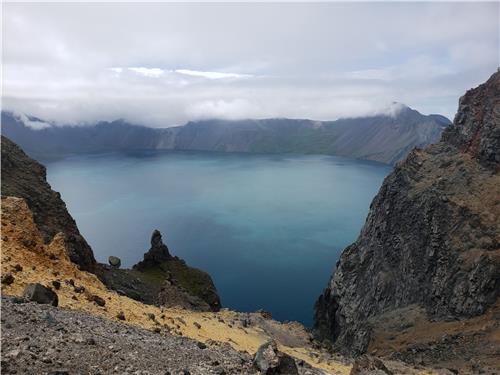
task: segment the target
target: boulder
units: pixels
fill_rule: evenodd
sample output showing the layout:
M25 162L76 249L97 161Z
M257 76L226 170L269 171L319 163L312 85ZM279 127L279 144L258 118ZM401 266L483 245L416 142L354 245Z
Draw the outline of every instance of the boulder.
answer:
M50 289L38 283L28 284L25 289L23 295L27 300L35 302L42 304L50 304L54 306L58 306L58 298L57 294Z
M106 302L105 301L103 298L96 295L88 295L87 298L89 301L93 302L97 305L101 307L104 307Z
M2 275L1 282L3 284L9 285L13 283L15 280L15 278L11 275L13 274L7 273L9 274Z
M278 351L277 345L275 341L271 340L260 346L256 354L255 355L253 363L255 368L265 375L274 375L283 374L292 375L299 374L295 361L292 357L282 352Z
M121 264L121 259L115 256L109 256L108 259L108 261L111 267L116 268L120 268Z

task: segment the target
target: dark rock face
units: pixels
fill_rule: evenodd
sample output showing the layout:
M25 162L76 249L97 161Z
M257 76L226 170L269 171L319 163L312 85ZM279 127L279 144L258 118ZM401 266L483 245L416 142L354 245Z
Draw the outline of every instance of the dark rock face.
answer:
M66 245L70 259L84 270L89 271L94 271L96 262L90 247L80 233L74 220L68 212L65 204L62 200L59 193L52 190L46 179L46 171L45 167L29 157L15 144L2 135L1 140L1 165L2 169L1 182L2 195L24 198L32 212L35 223L44 236L45 242L50 242L56 233L61 232L65 235Z
M143 303L154 305L156 305L158 300L157 297L159 290L158 286L143 278L141 273L137 271L128 269L121 269L105 264L99 264L99 279L110 289L115 290L118 294L123 295Z
M283 374L290 375L299 374L296 364L294 359L285 353L279 352L276 342L272 340L260 346L255 355L253 363L255 368L263 375L274 375Z
M202 299L194 295L192 295L175 281L171 279L164 280L164 282L158 294L158 303L160 306L171 307L181 307L189 310L200 311L211 311L212 309L210 305Z
M499 102L500 94L500 82L499 73L497 72L484 84L475 89L469 91L461 98L457 114L452 125L443 134L443 142L453 145L462 151L473 155L480 163L493 169L498 168L500 161L500 128L499 124L500 112Z
M50 289L38 283L33 284L28 284L25 289L23 293L23 297L29 301L36 302L42 304L49 304L53 306L58 306L58 298L57 294Z
M372 204L365 224L356 242L346 248L337 263L335 271L326 289L315 304L315 330L319 337L331 339L339 350L356 355L366 351L370 342L373 321L382 313L414 304L424 308L431 319L439 320L468 318L482 314L497 301L500 294L500 196L500 73L495 73L486 83L468 92L462 97L454 123L444 134L440 143L423 150L415 150L387 177Z

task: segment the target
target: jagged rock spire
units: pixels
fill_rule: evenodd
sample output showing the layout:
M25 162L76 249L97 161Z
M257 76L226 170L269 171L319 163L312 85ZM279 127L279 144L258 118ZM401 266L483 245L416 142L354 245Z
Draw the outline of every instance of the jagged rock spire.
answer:
M144 255L143 260L133 267L139 270L157 265L159 265L163 262L168 260L172 258L169 252L168 248L163 242L161 233L159 230L155 229L152 234L151 239L151 248Z

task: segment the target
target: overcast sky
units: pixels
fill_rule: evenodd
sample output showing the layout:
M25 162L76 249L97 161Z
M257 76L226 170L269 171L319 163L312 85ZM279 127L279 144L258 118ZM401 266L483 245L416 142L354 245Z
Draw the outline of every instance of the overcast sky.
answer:
M499 66L499 3L428 3L361 3L221 4L167 3L131 4L63 3L47 4L6 3L3 10L3 109L16 111L64 124L123 118L129 121L155 127L178 125L190 120L209 118L252 118L283 117L325 120L370 114L384 110L393 101L402 102L424 113L441 113L453 119L459 98L467 89L483 83Z

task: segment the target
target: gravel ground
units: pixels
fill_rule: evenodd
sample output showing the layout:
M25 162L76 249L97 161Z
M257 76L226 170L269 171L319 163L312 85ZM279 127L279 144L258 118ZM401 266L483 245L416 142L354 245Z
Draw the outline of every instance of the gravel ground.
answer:
M187 338L156 333L128 325L110 321L81 312L32 303L20 303L15 299L8 297L2 297L1 337L2 349L1 371L5 374L93 374L135 374L139 375L216 374L256 374L252 367L252 359L248 354L237 352L228 345L207 347L199 342Z

